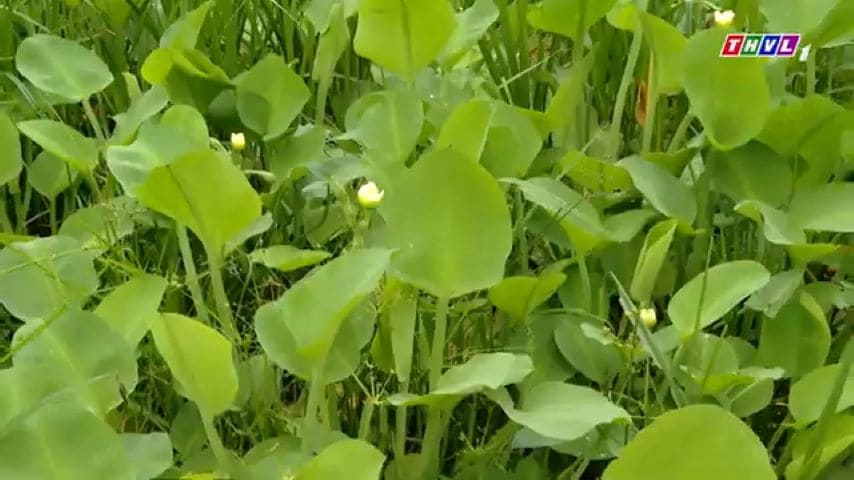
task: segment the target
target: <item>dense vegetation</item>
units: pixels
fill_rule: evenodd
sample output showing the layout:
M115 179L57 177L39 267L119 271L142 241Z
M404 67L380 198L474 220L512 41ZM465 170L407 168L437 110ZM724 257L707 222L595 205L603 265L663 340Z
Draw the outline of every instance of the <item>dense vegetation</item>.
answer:
M845 0L115 0L1 0L0 22L0 479L401 479L808 480L852 478L854 441L854 281L854 2ZM720 58L725 35L734 31L802 33L804 49L792 58Z

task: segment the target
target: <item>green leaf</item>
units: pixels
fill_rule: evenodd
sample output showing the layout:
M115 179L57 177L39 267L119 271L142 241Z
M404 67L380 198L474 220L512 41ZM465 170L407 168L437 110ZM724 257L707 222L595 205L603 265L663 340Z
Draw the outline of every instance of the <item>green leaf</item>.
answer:
M475 0L473 4L465 10L456 14L456 27L453 31L447 43L438 58L439 63L448 70L452 69L477 43L499 16L499 12L493 0Z
M300 77L289 68L280 56L269 54L242 75L236 87L236 96L237 108L241 121L255 132L263 136L268 141L284 134L310 97L310 92Z
M605 385L624 369L624 360L615 344L606 344L598 338L594 338L589 332L597 330L601 331L605 326L601 323L573 315L569 315L561 320L554 332L554 341L564 358L576 369L586 377L601 385Z
M658 277L665 262L678 223L674 219L660 222L650 229L646 237L637 261L631 283L630 292L633 298L642 304L647 304L650 300Z
M560 34L574 40L578 38L579 33L584 35L591 26L606 15L616 2L616 0L546 0L541 3L529 7L527 17L528 22L534 27L548 32Z
M389 398L390 402L395 405L428 404L446 399L453 401L465 396L486 391L521 382L527 376L532 372L534 368L531 360L527 355L498 352L499 353L476 354L463 364L452 367L442 374L435 388L426 395L421 396L403 395L396 395Z
M387 221L384 242L389 248L397 248L391 267L395 275L404 281L437 296L455 297L493 286L503 278L504 264L510 253L512 240L510 215L500 187L484 168L472 162L462 154L447 149L433 151L424 155L387 189L381 212Z
M349 439L334 443L323 450L318 455L308 462L296 473L294 480L326 480L345 476L350 480L378 480L382 472L385 456L373 446L361 440Z
M175 378L180 384L187 397L198 405L203 415L217 415L228 409L235 399L238 389L238 379L232 356L232 345L228 340L215 330L195 320L179 314L165 313L150 316L150 329L158 350L165 360Z
M768 283L764 287L753 294L744 305L749 308L763 313L768 317L775 318L780 310L789 300L795 292L803 283L804 272L798 268L781 272L773 275Z
M325 251L315 250L301 250L295 247L286 245L278 245L253 251L249 256L251 261L255 263L260 263L270 268L274 268L283 272L287 272L310 266L317 264L330 257L331 254Z
M46 406L0 432L0 458L4 459L0 464L0 478L37 479L90 480L94 478L121 480L136 480L135 475L119 437L108 425L86 410L68 405L55 404Z
M27 181L37 192L51 200L53 200L74 182L79 177L79 172L55 156L43 150L27 168Z
M793 221L808 230L847 233L854 233L854 182L828 184L807 190L800 190L796 192L792 200L789 213Z
M822 436L818 444L821 451L816 471L812 472L805 472L804 468L808 457L814 450L817 438L820 433L817 428L796 432L792 440L792 461L786 466L786 480L797 480L813 478L823 478L825 470L837 460L844 457L846 453L854 443L854 416L841 414L828 419L826 431L821 432ZM830 476L829 478L844 478Z
M414 78L417 72L434 60L444 48L456 26L454 12L450 3L444 0L362 0L358 6L359 20L353 44L356 53L369 59L380 66L406 78Z
M275 176L278 181L295 180L305 175L312 164L323 159L323 149L326 139L326 129L320 126L304 125L299 127L293 134L276 140L270 143L269 169Z
M17 128L10 118L4 111L0 111L0 186L1 186L17 178L21 171L23 164L21 152L21 144Z
M112 83L114 78L106 64L93 52L70 40L47 34L37 34L26 37L19 45L15 59L16 68L24 77L41 90L79 102L102 90Z
M143 273L118 286L103 298L94 312L115 330L121 334L131 347L136 347L149 330L148 320L151 315L156 314L167 287L167 281L162 277L150 274Z
M618 164L626 169L630 174L635 185L656 210L669 217L675 218L689 225L693 224L697 214L697 203L691 188L687 186L660 166L636 156L621 159Z
M388 265L391 251L378 249L355 250L329 262L295 284L277 300L261 307L255 314L255 326L259 341L270 358L284 369L290 364L292 354L302 355L317 366L323 362L348 314L375 289ZM326 298L319 304L316 298Z
M524 177L542 147L542 140L535 124L522 110L499 101L495 107L481 160L482 165L497 178L508 177Z
M776 244L787 245L806 244L807 242L802 226L797 224L788 214L763 203L755 201L749 200L740 203L735 206L734 210L739 213L746 216L763 225L763 234L769 241Z
M489 395L504 411L511 420L545 437L563 441L570 441L580 438L599 425L610 423L617 420L628 421L629 415L626 411L610 402L606 397L591 388L559 382L547 381L536 385L524 394L521 408L514 407L512 400L506 390L493 390Z
M685 91L691 104L692 111L702 122L707 137L714 146L722 150L728 150L744 144L761 133L771 109L770 92L761 58L742 58L737 61L720 56L720 51L728 31L719 27L699 32L689 39L684 51L682 70Z
M585 155L574 150L569 152L558 161L562 174L567 176L579 185L591 190L608 192L621 191L626 192L631 190L635 187L627 170L621 165Z
M805 36L805 42L812 45L816 48L844 45L854 37L854 28L848 20L854 16L854 4L846 0L838 0L835 5L818 25Z
M142 185L136 189L136 194L142 204L169 217L191 229L204 243L209 252L220 254L226 242L239 234L261 216L261 203L257 194L239 169L226 155L209 150L202 150L185 155L169 164L155 168Z
M662 94L673 95L680 93L683 87L682 70L682 55L688 41L679 30L665 20L644 11L640 19L644 35L650 43L654 65L653 69L657 91Z
M805 426L819 420L831 394L835 380L839 373L841 364L833 364L820 367L808 373L792 385L789 394L789 410L799 426ZM854 369L852 369L844 383L843 391L834 413L839 413L854 405Z
M807 293L803 292L781 309L775 318L763 318L757 363L767 367L781 367L786 371L787 375L796 379L824 364L830 350L831 336L830 327L822 309L813 297Z
M711 151L708 166L711 172L715 190L723 193L736 202L751 200L762 202L773 207L778 207L788 201L794 176L791 167L787 161L771 149L758 142L751 142L727 152Z
M423 122L423 108L421 100L415 95L401 90L382 90L384 91L370 93L362 97L347 110L345 117L346 137L354 139L361 143L368 152L380 154L390 161L397 163L403 163L414 149L421 131Z
M134 101L126 112L115 115L114 118L116 124L109 142L112 145L125 145L129 143L139 128L144 122L158 113L168 104L169 98L165 89L159 86L154 86L148 90L138 99Z
M495 102L483 99L472 99L457 106L448 117L439 132L435 145L439 148L449 148L466 155L475 162L479 162L487 141L487 136L489 132L495 110ZM490 4L492 0L487 0Z
M70 238L55 236L10 244L0 252L0 301L13 316L25 321L29 321L48 317L60 308L80 305L97 289L99 282L93 264L93 255L82 248L80 242Z
M153 85L160 85L166 89L173 104L190 105L202 112L206 112L212 101L224 90L230 86L229 76L200 51L191 49L174 49L160 48L150 53L141 67L141 75L145 80Z
M506 278L490 289L488 295L491 302L503 311L518 319L526 318L532 311L551 297L565 281L566 276L560 272L545 273L538 277L527 277L519 276Z
M358 5L358 0L311 0L305 8L304 13L306 17L312 24L317 32L325 34L334 22L334 13L331 11L339 4L345 19L350 17L356 13Z
M212 1L204 1L200 6L184 15L168 27L162 36L159 45L162 48L191 49L196 46L197 40L202 27L207 17L208 12L213 5Z
M759 439L749 428L735 416L719 407L711 405L694 405L669 411L655 419L653 423L642 430L622 451L619 457L608 465L602 480L681 480L688 478L695 480L718 480L723 478L761 480L773 480L777 478L772 468L764 447Z
M328 86L331 82L335 67L342 54L346 51L350 44L350 33L347 23L348 14L345 10L347 4L353 3L352 0L347 0L344 6L333 2L328 18L329 28L322 29L312 70L312 78L320 83L318 84ZM309 8L322 2L314 1Z
M84 136L72 128L60 122L40 119L27 121L18 123L18 128L22 133L49 153L62 160L81 172L94 169L98 161L98 150L96 141Z
M759 9L766 18L768 31L806 34L815 30L829 13L838 0L791 0L784 4L770 0L759 0ZM841 4L846 2L838 2Z
M744 299L767 284L770 279L770 274L765 267L755 261L741 260L716 265L701 273L685 284L673 297L668 306L668 315L676 328L685 336L692 334L697 329L702 329L722 317ZM705 284L705 293L702 292Z
M111 246L121 239L133 233L134 227L133 216L134 210L139 208L127 197L115 197L105 202L77 210L64 220L59 230L59 235L77 239L85 246L100 250Z
M595 51L591 51L576 64L571 66L548 105L545 114L550 123L558 144L567 148L573 147L580 148L582 140L577 138L574 130L579 120L579 106L585 97L585 83L595 62Z
M173 461L172 454L172 446L167 434L159 432L145 434L133 433L124 433L120 435L122 444L129 460L136 473L136 480L148 480L156 478L172 465Z

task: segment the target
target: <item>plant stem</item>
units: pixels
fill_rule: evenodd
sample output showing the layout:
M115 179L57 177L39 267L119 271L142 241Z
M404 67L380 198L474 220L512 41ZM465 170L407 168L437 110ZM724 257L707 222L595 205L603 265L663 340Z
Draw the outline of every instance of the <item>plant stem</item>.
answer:
M839 369L832 388L831 393L824 406L814 432L808 455L807 454L802 472L807 472L807 476L805 480L813 480L818 472L818 466L824 446L823 442L831 419L836 413L839 402L852 368L852 362L854 362L854 355L847 355L839 365Z
M210 321L195 267L192 251L187 233L186 227L180 224L176 224L176 232L185 271L186 280L194 305L198 317L204 324L210 324Z
M221 272L223 261L220 253L207 249L208 262L212 288L218 316L220 324L226 336L237 346L240 339L233 317L223 282Z
M85 114L96 136L101 143L106 142L106 137L104 132L101 127L90 101L90 98L85 98L82 102Z
M232 478L236 478L234 465L231 457L225 448L213 422L213 416L200 410L201 417L205 432L210 446L217 461L219 470L229 474Z
M445 412L442 405L431 405L429 409L429 415L422 447L423 470L421 478L426 480L438 478L439 468L439 450L444 432L443 423ZM436 310L434 318L434 332L429 365L429 382L430 390L436 389L442 372L447 325L447 316L450 300L446 297L438 297L436 305Z

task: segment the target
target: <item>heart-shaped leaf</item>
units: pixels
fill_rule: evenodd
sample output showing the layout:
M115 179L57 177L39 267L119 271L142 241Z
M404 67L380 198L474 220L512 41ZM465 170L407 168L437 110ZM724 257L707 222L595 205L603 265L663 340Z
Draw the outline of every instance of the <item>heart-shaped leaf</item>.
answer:
M15 60L18 71L28 80L41 90L79 102L104 89L113 81L113 76L105 63L93 52L73 41L52 35L36 34L26 38L19 45Z

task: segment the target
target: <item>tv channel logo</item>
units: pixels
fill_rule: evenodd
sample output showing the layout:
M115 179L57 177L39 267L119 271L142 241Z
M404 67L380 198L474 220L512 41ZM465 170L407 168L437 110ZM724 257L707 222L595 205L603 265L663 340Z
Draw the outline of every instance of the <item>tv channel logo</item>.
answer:
M797 54L801 39L801 34L765 34L733 33L727 35L722 46L720 54L721 57L793 57ZM804 47L808 55L808 47Z

